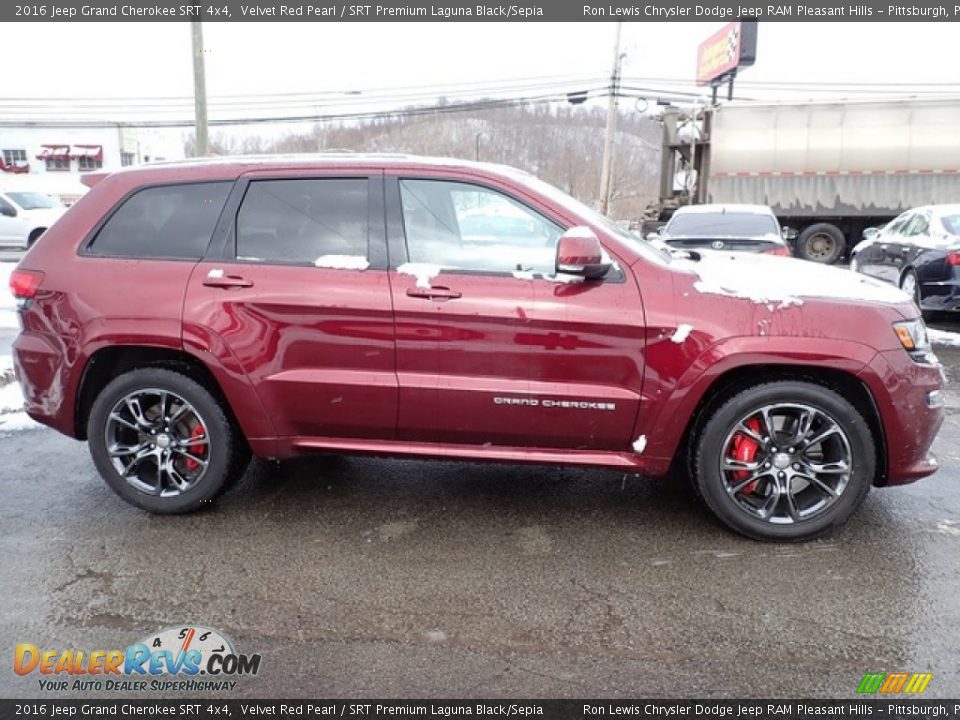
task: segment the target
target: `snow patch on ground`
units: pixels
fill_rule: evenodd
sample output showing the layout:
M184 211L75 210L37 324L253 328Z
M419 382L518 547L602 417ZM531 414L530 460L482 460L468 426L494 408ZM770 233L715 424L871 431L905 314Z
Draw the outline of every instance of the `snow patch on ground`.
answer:
M355 270L363 271L369 267L369 261L364 256L338 255L324 255L319 257L314 261L314 265L319 268Z
M397 268L397 273L410 275L416 278L416 287L429 289L431 286L431 280L436 277L441 273L442 268L438 265L426 263L412 263L408 262L403 264Z
M960 347L960 333L933 329L929 328L927 331L929 340L936 345L952 347Z
M702 293L744 298L759 304L767 304L773 310L803 304L802 298L826 298L895 304L908 303L911 299L897 287L847 270L796 259L744 253L731 253L700 251L700 262L676 259L673 266L693 272L699 279L693 286Z
M683 323L679 325L670 339L673 343L682 344L689 336L693 329L692 325Z
M0 435L7 432L29 429L39 427L39 425L29 418L24 410L24 400L18 383L13 379L12 362L12 357L8 355L0 356Z
M642 454L646 447L647 443L647 439L645 435L641 435L632 445L634 452L638 454Z
M16 313L14 298L9 288L9 281L11 273L16 266L15 263L0 262L0 328L11 329L19 329L19 320Z

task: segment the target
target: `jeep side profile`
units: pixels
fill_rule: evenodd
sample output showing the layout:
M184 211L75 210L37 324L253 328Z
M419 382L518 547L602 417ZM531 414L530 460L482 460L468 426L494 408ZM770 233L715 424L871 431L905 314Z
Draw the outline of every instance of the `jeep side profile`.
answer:
M483 164L402 156L337 154L201 160L136 167L92 178L92 188L29 250L10 278L23 326L14 343L14 367L30 417L88 445L97 469L117 495L152 513L180 513L208 504L242 474L251 454L272 459L326 452L608 467L652 477L688 473L698 495L725 525L753 538L788 541L815 537L847 521L872 486L894 486L928 476L938 467L929 449L943 418L941 369L930 348L917 306L899 290L846 271L779 257L695 251L678 255L659 250L548 184L516 169Z

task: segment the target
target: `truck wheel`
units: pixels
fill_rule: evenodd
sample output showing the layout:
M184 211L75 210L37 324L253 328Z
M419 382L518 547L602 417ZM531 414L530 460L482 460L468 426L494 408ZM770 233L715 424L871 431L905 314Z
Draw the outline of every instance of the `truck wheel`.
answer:
M841 230L829 223L817 223L806 228L801 232L796 244L798 257L811 261L826 264L832 264L836 262L842 257L846 244L846 240Z
M220 405L207 389L185 375L162 368L142 368L119 376L104 388L93 403L88 422L88 442L94 462L109 486L126 501L152 513L184 513L204 507L229 487L245 468L244 444Z
M811 539L842 525L862 503L872 484L876 466L875 445L867 421L842 395L820 385L798 381L780 381L754 385L731 398L709 417L694 442L693 470L701 497L718 518L735 531L755 539L775 541L797 541Z

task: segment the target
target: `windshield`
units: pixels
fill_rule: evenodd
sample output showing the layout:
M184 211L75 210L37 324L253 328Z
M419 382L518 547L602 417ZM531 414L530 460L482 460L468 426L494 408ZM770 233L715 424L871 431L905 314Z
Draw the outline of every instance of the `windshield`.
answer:
M952 235L960 236L960 214L954 214L952 215L947 215L942 217L942 222L943 226L947 232Z
M38 192L10 192L6 194L18 205L25 210L43 209L59 207L60 203L50 195Z
M545 196L567 207L591 223L601 227L605 231L647 257L660 263L669 262L671 258L669 253L656 247L645 241L642 237L619 226L613 221L556 187L539 179L524 173L520 179L526 184Z
M676 213L664 230L665 235L676 237L696 237L700 238L729 237L755 238L778 234L774 217L762 214L741 212L712 212Z

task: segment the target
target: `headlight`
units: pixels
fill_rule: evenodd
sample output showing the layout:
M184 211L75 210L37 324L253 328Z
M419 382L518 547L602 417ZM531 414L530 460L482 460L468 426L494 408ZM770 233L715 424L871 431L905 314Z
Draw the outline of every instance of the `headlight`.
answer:
M927 358L931 353L931 346L923 319L917 318L912 320L893 323L893 327L904 349L916 360L923 362L930 362Z

